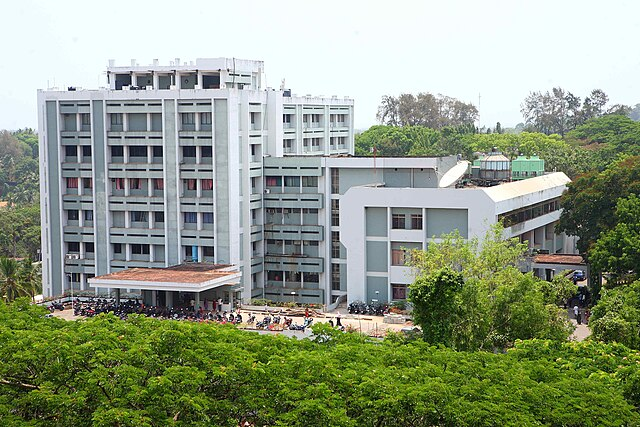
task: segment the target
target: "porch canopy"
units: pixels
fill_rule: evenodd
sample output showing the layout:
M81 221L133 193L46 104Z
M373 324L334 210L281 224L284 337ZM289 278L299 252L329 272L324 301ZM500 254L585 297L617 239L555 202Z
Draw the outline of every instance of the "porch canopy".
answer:
M236 287L239 283L241 278L241 273L236 266L204 263L189 263L163 268L132 268L88 279L89 286L94 288L133 289L160 291L193 292L197 293L224 286Z

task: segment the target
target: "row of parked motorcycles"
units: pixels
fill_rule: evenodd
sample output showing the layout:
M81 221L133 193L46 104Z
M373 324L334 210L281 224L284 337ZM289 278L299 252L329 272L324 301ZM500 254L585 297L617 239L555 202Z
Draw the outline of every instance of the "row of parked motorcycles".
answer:
M389 305L385 303L375 302L367 303L363 301L352 301L348 306L348 312L351 314L376 315L380 316L389 313Z
M247 322L250 326L255 323L255 328L261 330L271 330L279 328L281 324L283 330L284 329L302 331L311 326L314 320L310 317L306 317L302 325L294 324L292 318L285 316L282 320L280 316L266 316L260 321L256 322L255 315L251 315Z

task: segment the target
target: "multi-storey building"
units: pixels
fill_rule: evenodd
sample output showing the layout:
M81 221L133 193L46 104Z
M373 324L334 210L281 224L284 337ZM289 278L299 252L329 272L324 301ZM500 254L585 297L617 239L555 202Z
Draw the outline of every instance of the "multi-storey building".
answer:
M406 249L423 248L440 234L458 230L465 238L482 237L489 226L502 218L508 227L506 233L550 252L572 252L573 240L554 234L553 227L559 216L557 200L569 179L559 173L488 188L452 188L451 172L456 176L467 168L453 156L438 158L351 158L354 150L353 100L293 96L289 90L263 89L263 62L228 59L200 59L188 65L177 60L169 66L108 66L109 87L98 90L41 91L39 97L44 294L54 296L70 289L87 290L89 286L114 286L118 280L142 290L143 297L151 303L176 303L176 294L192 288L195 301L263 297L275 300L328 304L340 299L403 299L413 276L404 263ZM206 280L198 267L170 269L170 276L140 284L146 274L112 274L133 267L169 267L188 262L211 262L225 265L226 277ZM187 275L201 277L199 287L185 285Z
M241 292L248 295L263 282L263 159L272 156L349 154L353 152L353 100L347 99L293 96L289 90L263 89L263 62L218 58L181 64L178 58L168 66L154 65L117 67L111 62L107 71L109 86L98 90L69 89L40 91L38 95L40 136L43 269L45 295L59 295L68 289L87 290L89 278L132 267L165 267L189 261L202 261L238 265L243 275Z
M264 199L265 277L264 289L254 289L253 296L262 295L268 299L331 303L342 296L350 301L375 299L386 301L406 298L408 285L414 280L413 272L405 263L407 252L413 249L426 249L428 243L456 230L465 238L482 238L492 225L501 220L506 225L505 237L516 237L529 244L530 248L557 253L574 253L574 238L555 234L554 227L559 218L559 198L569 180L562 172L521 181L486 187L442 188L456 183L445 178L446 173L456 167L462 172L466 168L454 156L435 158L362 158L333 156L308 158L292 157L264 159L265 193Z

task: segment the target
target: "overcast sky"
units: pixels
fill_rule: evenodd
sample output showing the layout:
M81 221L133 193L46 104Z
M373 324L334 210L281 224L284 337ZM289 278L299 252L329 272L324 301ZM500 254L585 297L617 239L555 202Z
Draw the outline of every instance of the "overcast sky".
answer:
M395 1L269 1L265 0L223 1L40 1L3 1L0 31L0 130L37 126L36 91L48 86L95 88L107 84L104 73L108 59L116 59L116 64L127 65L133 57L142 65L156 58L164 65L178 56L183 62L205 57L232 57L265 61L267 85L278 88L282 77L295 94L348 96L355 99L355 124L360 130L376 123L375 114L382 96L422 92L441 93L477 105L481 94L480 124L493 127L498 120L505 127L521 122L520 104L530 91L546 91L557 85L583 98L595 87L606 91L612 103L635 104L640 102L640 52L636 46L640 37L640 2L617 0L607 2L590 0L483 1L479 0Z

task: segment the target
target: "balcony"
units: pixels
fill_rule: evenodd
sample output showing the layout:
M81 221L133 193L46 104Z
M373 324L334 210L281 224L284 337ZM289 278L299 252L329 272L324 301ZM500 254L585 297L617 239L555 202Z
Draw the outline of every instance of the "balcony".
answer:
M301 240L322 241L324 238L324 227L319 225L293 225L271 224L265 224L265 239L286 240Z
M267 254L265 257L265 270L304 272L313 272L320 273L324 272L324 262L323 258L308 257L295 255L275 255Z
M322 194L292 194L271 193L263 195L264 208L302 208L321 209L324 207Z

